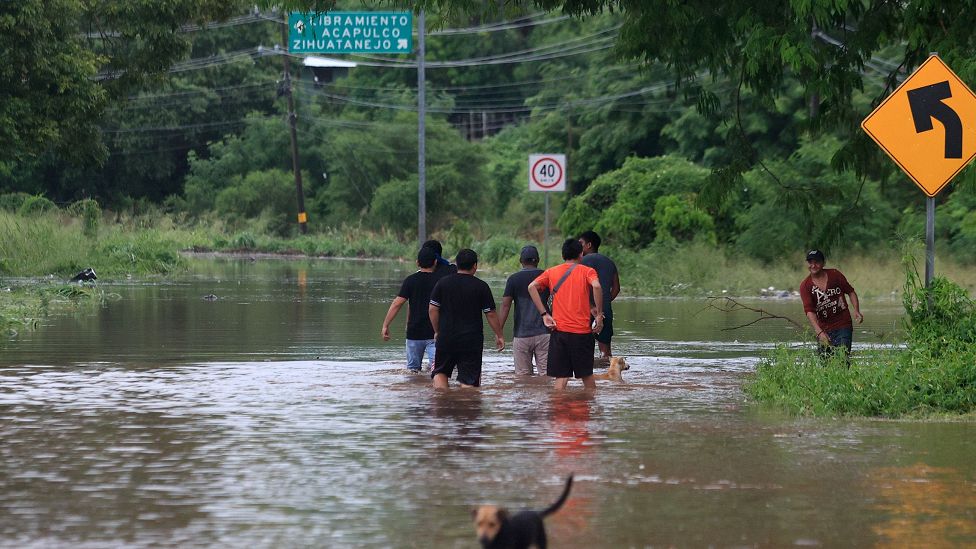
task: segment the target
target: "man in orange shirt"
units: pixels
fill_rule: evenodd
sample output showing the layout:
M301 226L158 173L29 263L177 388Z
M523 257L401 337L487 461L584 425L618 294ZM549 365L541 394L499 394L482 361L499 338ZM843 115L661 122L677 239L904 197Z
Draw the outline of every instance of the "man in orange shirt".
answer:
M543 319L544 323L551 331L548 360L548 376L556 378L555 387L560 390L565 389L571 376L582 380L585 388L595 389L596 385L593 376L593 357L595 345L594 335L603 329L603 306L602 291L596 271L582 264L582 246L578 239L567 239L562 245L562 257L567 262L546 270L528 286L529 295ZM552 312L548 311L542 301L539 292L540 287L549 289L552 297ZM595 317L591 317L591 291L596 310Z

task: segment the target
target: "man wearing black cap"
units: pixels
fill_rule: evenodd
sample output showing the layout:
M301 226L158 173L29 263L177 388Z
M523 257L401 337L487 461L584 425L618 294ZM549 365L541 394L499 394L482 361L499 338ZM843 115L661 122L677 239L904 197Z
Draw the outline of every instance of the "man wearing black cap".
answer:
M804 309L820 345L821 352L828 355L834 347L844 347L849 357L852 345L853 327L852 317L845 296L849 297L854 319L859 324L863 322L863 316L860 312L857 294L844 275L837 269L824 269L825 255L819 250L811 250L805 255L810 275L801 282L799 290Z
M406 345L407 367L411 372L421 372L423 355L427 353L428 361L432 368L436 350L434 338L434 331L429 318L428 307L432 288L441 277L435 274L436 253L428 247L422 247L418 253L417 260L418 271L408 276L403 282L397 296L393 300L382 325L381 336L385 342L390 339L389 326L405 302L409 302L406 332Z
M506 283L499 318L503 327L507 319L514 300L515 310L512 343L516 375L533 375L533 356L539 375L546 376L549 344L549 332L528 293L528 285L544 272L538 268L539 260L539 252L535 246L529 245L522 248L520 255L521 270L510 276ZM541 290L543 303L548 302L548 290Z

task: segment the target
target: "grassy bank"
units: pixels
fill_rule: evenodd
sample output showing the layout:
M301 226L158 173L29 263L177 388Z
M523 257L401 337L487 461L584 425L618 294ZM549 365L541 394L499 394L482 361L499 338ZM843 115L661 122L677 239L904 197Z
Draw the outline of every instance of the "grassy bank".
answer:
M94 231L82 218L65 211L51 211L29 217L0 211L0 276L30 277L47 276L64 279L87 267L93 267L101 278L162 275L178 272L186 268L186 261L179 253L184 250L211 251L248 251L330 257L405 257L415 245L402 243L393 233L373 233L356 230L333 230L292 238L283 238L247 232L231 232L218 223L212 224L199 223L192 226L179 226L170 216L158 215L121 218L112 223L98 223Z
M35 282L26 286L8 287L0 288L0 334L13 336L22 331L34 329L43 317L54 311L68 311L100 306L106 302L119 298L118 294L108 293L98 287L45 282Z
M915 270L910 268L903 298L908 318L908 338L904 346L855 352L849 367L844 357L837 356L825 361L817 357L812 348L780 348L766 356L758 365L754 378L744 389L759 402L799 415L828 416L861 416L895 418L919 416L972 414L976 409L976 304L965 289L943 277L936 278L929 290L923 287Z
M136 216L117 216L109 223L107 215L90 216L70 209L41 212L27 217L0 210L0 276L36 277L43 276L68 277L87 267L93 267L101 278L164 275L187 268L180 250L262 252L328 257L414 258L416 242L392 232L373 232L353 227L326 230L289 239L252 231L231 230L218 221L187 224L159 212ZM771 265L706 244L654 245L638 252L606 245L602 251L618 263L625 296L698 296L715 295L756 296L763 289L794 290L806 275L802 252ZM899 296L904 282L900 250L880 250L871 256L851 254L828 258L828 267L841 268L863 298ZM451 256L464 246L478 251L483 268L501 274L518 269L518 253L522 246L533 241L504 234L496 234L479 239L468 230L453 230L433 235L444 243L446 255ZM937 257L937 272L971 291L976 289L976 270L945 259L946 253ZM549 264L559 263L561 239L553 237L549 246Z

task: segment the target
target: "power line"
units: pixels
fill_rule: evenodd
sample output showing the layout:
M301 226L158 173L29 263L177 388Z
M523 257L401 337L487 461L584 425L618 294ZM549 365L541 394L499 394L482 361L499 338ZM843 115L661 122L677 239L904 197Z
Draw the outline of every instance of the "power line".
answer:
M481 57L443 61L425 61L425 66L442 68L449 67L476 66L503 64L514 62L531 61L562 57L595 50L576 51L582 48L589 48L595 46L605 46L616 40L621 25L617 25L608 29L556 43L547 44L523 50ZM357 64L367 66L412 68L416 66L416 62L412 60L402 60L391 58L367 55L353 55L357 60Z
M558 16L558 17L536 20L535 18L543 13L539 13L509 21L456 29L445 29L429 32L427 36L447 36L458 35L477 34L530 27L560 22L570 18L570 16Z
M180 33L190 33L250 24L267 22L269 19L260 16L256 10L248 14L235 17L223 21L208 23L201 25L193 24L181 25L177 31ZM110 31L81 33L79 36L92 39L107 38L117 38L122 36L122 32L111 30Z

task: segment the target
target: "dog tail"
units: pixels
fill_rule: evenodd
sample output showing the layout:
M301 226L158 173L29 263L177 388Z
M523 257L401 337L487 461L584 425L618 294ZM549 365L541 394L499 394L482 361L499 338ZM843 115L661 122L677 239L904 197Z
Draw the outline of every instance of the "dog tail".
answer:
M559 510L568 498L573 482L573 474L570 474L566 482L564 490L558 500L552 504L552 505L540 512L541 517L545 517Z

